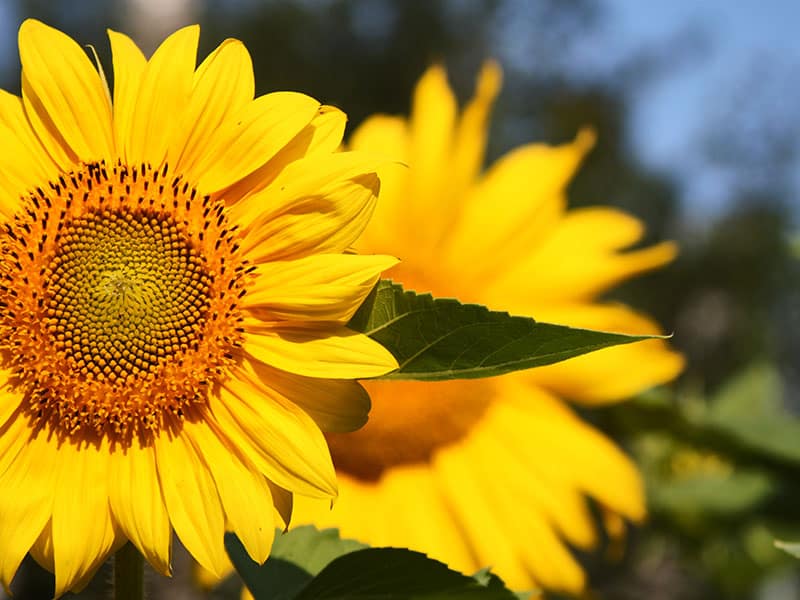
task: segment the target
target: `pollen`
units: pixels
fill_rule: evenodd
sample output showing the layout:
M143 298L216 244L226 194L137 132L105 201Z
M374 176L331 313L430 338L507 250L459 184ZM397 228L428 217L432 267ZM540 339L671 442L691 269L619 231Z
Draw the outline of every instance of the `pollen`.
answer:
M244 294L250 269L239 256L236 229L229 227L223 202L203 195L166 167L156 170L147 165L107 167L93 162L29 194L23 211L1 232L0 295L2 340L0 350L26 395L24 406L34 420L68 436L92 433L129 441L133 435L144 436L173 425L204 408L209 389L220 382L243 340L238 303Z

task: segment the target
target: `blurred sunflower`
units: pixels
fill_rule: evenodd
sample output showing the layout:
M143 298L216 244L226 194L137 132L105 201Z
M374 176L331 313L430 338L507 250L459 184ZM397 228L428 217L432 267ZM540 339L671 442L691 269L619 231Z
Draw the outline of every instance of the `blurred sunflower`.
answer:
M377 161L362 152L336 153L344 128L345 114L298 93L272 93L254 99L253 65L242 43L227 39L195 69L199 27L186 27L169 36L148 61L128 37L110 30L114 75L113 103L104 78L73 39L39 22L27 19L19 30L23 97L0 91L0 247L0 377L0 579L7 588L26 552L55 574L56 595L82 587L110 553L129 539L160 573L170 573L172 530L202 566L221 575L228 564L222 540L226 528L236 532L255 561L266 560L276 522L287 522L294 491L329 501L337 493L334 469L322 431L348 431L364 424L370 400L355 378L377 376L397 367L394 358L378 344L344 326L382 271L396 262L393 257L344 254L366 226L378 194Z
M433 383L383 381L365 382L374 404L368 424L356 433L328 435L341 493L333 511L298 503L296 523L311 520L318 525L340 527L342 535L378 545L404 546L423 551L468 574L488 565L516 590L539 586L576 593L585 585L585 575L568 548L590 549L599 542L586 495L604 510L611 534L620 532L621 517L639 522L645 515L642 485L635 466L612 442L576 416L562 398L586 405L614 402L675 377L682 368L682 358L661 341L649 341L602 351L543 368L492 379ZM359 242L359 249L391 251L403 260L387 276L412 289L573 326L633 333L658 333L658 325L625 306L598 301L596 297L619 281L670 262L677 250L671 242L621 253L642 237L642 224L630 216L607 206L566 211L565 188L594 138L587 130L564 146L527 145L513 150L481 174L489 112L500 86L501 72L495 64L486 65L480 76L475 97L460 116L443 68L432 67L417 84L411 118L372 116L352 135L352 147L402 158L411 169L382 172L382 194L375 216Z

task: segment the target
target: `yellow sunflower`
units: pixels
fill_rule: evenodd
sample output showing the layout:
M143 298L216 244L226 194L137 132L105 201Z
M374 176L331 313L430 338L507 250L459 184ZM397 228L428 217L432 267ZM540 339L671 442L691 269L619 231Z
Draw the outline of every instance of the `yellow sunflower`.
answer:
M334 469L322 431L347 431L364 424L370 399L354 378L377 376L397 367L394 359L382 346L344 326L384 269L396 263L396 258L345 253L363 230L373 210L379 185L374 158L364 152L335 153L343 133L345 114L299 93L273 93L255 98L251 59L241 42L227 39L195 69L199 27L183 28L167 38L148 61L128 37L110 30L114 77L113 102L104 77L77 42L38 21L28 19L19 30L23 97L0 91L0 378L0 579L7 588L26 552L55 574L56 595L82 587L109 554L129 539L159 572L169 574L173 530L202 566L221 575L228 564L222 540L225 529L236 532L255 561L266 560L277 520L287 522L293 492L329 500L337 493Z
M586 497L592 498L616 525L621 517L639 522L645 515L642 485L635 466L612 442L575 415L563 399L585 404L614 402L677 376L683 360L662 341L649 341L601 351L544 368L491 379L434 383L379 381L365 383L374 403L368 424L356 433L328 435L341 493L333 510L297 505L296 522L339 527L343 535L378 545L404 546L423 551L468 574L489 565L514 589L539 586L576 593L584 587L584 573L568 548L592 549L599 542ZM475 97L460 116L443 68L431 67L416 87L410 120L387 116L370 117L353 135L351 147L399 157L411 167L383 172L381 203L360 241L360 249L389 251L403 260L386 275L412 289L573 326L634 333L657 333L657 325L624 305L597 301L597 296L621 280L669 262L677 252L672 242L622 253L642 236L641 222L615 209L600 207L566 211L565 188L593 140L591 132L581 132L572 143L556 147L534 144L514 149L481 174L488 115L500 85L500 68L489 63L480 75Z

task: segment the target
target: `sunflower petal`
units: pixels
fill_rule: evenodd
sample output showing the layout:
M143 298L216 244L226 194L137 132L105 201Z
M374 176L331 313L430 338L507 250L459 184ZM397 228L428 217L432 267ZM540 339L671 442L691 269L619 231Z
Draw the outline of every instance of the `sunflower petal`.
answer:
M208 149L208 140L213 139L218 128L229 118L253 100L254 90L253 65L248 51L240 41L233 39L227 39L201 63L195 74L193 90L180 128L170 150L168 162L191 180L198 179L200 175L193 177L193 166Z
M557 147L536 144L520 147L508 153L494 164L465 200L460 220L454 225L443 248L443 260L454 268L469 263L470 269L462 275L469 280L485 280L487 273L495 274L498 264L514 264L522 256L532 256L538 246L552 234L565 210L564 191L584 155L594 143L594 135L589 131L582 131L572 143ZM497 210L497 199L503 199L503 210Z
M127 143L131 136L131 128L143 72L147 63L145 56L132 40L128 36L111 30L107 31L111 47L114 76L113 103L113 127L117 151L122 154Z
M110 161L113 155L113 136L111 126L111 106L103 81L82 48L67 35L34 19L27 19L21 26L19 32L19 47L24 79L23 96L28 114L35 112L38 118L30 122L50 150L53 144L59 144L69 157L86 162L103 159Z
M110 514L108 496L109 463L107 446L96 448L92 446L79 447L64 442L54 453L58 458L58 475L53 493L54 499L52 513L52 535L56 596L60 596L68 590L81 588L96 570L124 539Z
M208 145L205 153L192 170L198 179L198 187L206 193L214 192L228 187L258 169L277 153L305 127L311 122L320 106L318 102L306 95L294 92L275 92L257 98L243 107L210 139L205 141Z
M247 370L252 369L252 374L266 386L273 388L285 397L308 413L323 432L346 432L353 431L363 426L367 421L370 405L370 399L365 389L358 383L351 380L310 378L284 372L252 358L243 365Z
M108 481L110 505L115 519L126 536L156 570L163 575L171 575L172 530L162 495L156 466L154 450L149 447L141 447L135 443L124 451L120 450L111 453L110 476Z
M469 187L476 178L483 164L488 132L488 121L493 104L499 92L502 80L502 72L498 64L493 61L486 61L479 75L474 97L466 107L456 126L452 160L452 168L449 173L451 180L449 194L456 201L450 203L451 211L460 209L460 199L464 197Z
M200 27L193 25L181 29L169 36L157 49L143 70L127 137L121 140L122 146L120 151L128 164L148 163L157 168L164 162L169 147L183 118L192 91Z
M398 260L390 256L342 254L316 254L296 260L268 262L259 266L256 279L240 305L252 315L266 321L285 320L307 321L312 320L347 323L377 282L381 272L397 264Z
M245 197L259 191L265 187L289 164L304 157L319 154L329 154L335 151L341 143L347 119L346 114L333 106L321 105L312 120L274 156L263 165L219 194L228 205L236 203Z
M231 219L245 230L246 235L241 246L252 263L302 258L313 253L337 253L348 249L366 227L375 205L380 183L374 172L382 163L371 154L349 152L325 156L316 156L297 161L289 165L274 182L260 192L231 206Z
M268 479L266 480L272 496L276 516L282 521L284 527L284 531L289 528L294 510L294 494L276 485Z
M635 251L619 252L640 239L645 229L640 221L618 210L604 207L593 207L569 211L532 255L518 259L508 270L499 274L498 280L493 283L489 292L492 298L505 299L509 302L527 301L532 308L537 304L574 302L580 300L588 301L624 280L666 264L675 258L678 249L674 243L666 242Z
M581 592L585 584L585 574L564 543L556 534L551 525L535 505L527 504L524 513L519 515L520 498L495 485L483 485L480 489L486 500L487 505L497 517L497 523L506 545L511 546L535 579L548 589L561 589L576 594ZM471 466L470 470L477 481L494 479L496 475L493 452L494 444L472 438L458 450L459 458ZM503 566L497 565L497 572L512 588L524 587L527 579L526 574L515 581L512 575L506 573Z
M409 187L408 181L414 165L404 168L399 163L387 165L379 171L381 185L380 198L376 205L374 214L368 226L356 243L357 248L396 248L403 251L403 259L419 256L425 261L430 254L429 248L418 248L416 244L411 247L405 241L405 232L428 226L424 220L423 224L414 221L415 214L408 211ZM408 126L403 118L381 115L369 117L350 137L350 147L356 151L369 152L389 157L410 165L410 142Z
M343 379L354 379L375 377L386 374L398 367L396 359L382 346L367 336L338 325L322 327L283 326L262 330L257 323L255 327L245 319L245 352L257 360L285 371L308 377Z
M58 460L56 451L46 439L45 435L41 434L29 442L0 477L0 490L14 490L14 493L0 493L0 539L4 540L0 546L0 582L7 589L23 558L32 546L51 517L54 499L54 490Z
M335 475L327 445L321 433L309 416L298 407L265 386L233 377L220 389L221 399L212 403L212 410L219 425L219 433L227 438L255 464L267 478L286 490L316 497L330 497L336 495Z
M22 99L0 89L0 138L3 142L0 152L0 214L9 220L21 207L21 199L23 195L57 176L58 168L41 145L33 132L25 114Z
M216 487L207 465L184 436L169 437L162 435L156 438L155 449L159 480L170 520L178 537L197 562L221 579L229 563L224 548L224 514Z
M440 489L477 556L478 564L484 565L491 564L498 572L502 572L504 581L512 588L525 587L528 577L520 557L508 543L498 514L486 497L486 492L476 479L476 475L471 465L463 453L458 452L458 446L453 446L449 452L439 453L434 459L433 468L440 485Z
M495 412L495 420L503 429L506 442L541 472L543 476L582 491L612 510L631 520L641 520L645 513L643 485L635 465L605 436L581 420L562 402L544 390L526 386L513 396L513 404L499 404ZM540 460L543 455L560 457L558 462ZM602 478L597 478L597 473L604 473Z
M198 454L202 455L209 467L215 482L226 518L227 527L233 531L242 542L250 557L260 564L266 560L271 548L275 529L272 514L273 503L269 488L263 475L255 470L238 456L235 449L223 443L219 436L204 422L193 423L185 422L184 432L191 440Z

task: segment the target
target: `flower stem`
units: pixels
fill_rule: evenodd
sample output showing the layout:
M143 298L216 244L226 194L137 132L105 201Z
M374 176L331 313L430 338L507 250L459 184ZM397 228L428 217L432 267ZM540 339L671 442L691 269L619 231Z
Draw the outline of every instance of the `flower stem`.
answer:
M131 543L127 543L114 554L114 600L142 600L144 596L143 591L143 557Z

